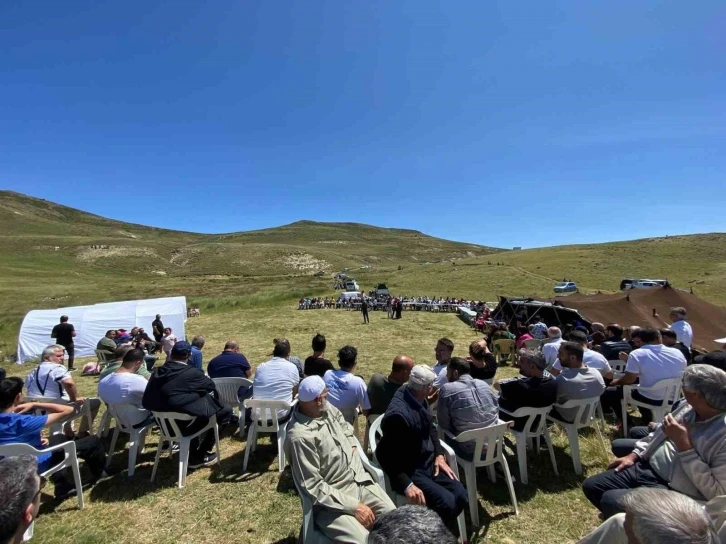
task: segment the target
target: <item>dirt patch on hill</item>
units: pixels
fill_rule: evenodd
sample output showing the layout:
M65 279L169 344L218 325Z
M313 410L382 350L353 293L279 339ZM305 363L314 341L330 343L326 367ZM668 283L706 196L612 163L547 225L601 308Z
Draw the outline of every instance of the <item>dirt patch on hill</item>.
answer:
M82 249L77 255L77 259L83 262L92 262L100 259L116 257L140 257L159 258L159 256L153 249L146 247L109 246L104 248L97 248L90 247Z
M330 265L326 260L318 259L311 255L306 253L294 253L276 261L289 268L293 268L295 270L313 272L326 269L330 267Z

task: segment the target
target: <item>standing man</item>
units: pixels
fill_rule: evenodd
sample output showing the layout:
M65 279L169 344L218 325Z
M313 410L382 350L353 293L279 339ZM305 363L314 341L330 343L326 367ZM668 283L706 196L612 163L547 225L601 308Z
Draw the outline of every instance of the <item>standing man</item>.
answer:
M68 316L63 314L60 318L60 323L53 328L51 334L51 338L55 339L56 343L64 347L68 355L68 371L75 371L74 364L74 343L73 338L77 335L73 325L68 322Z
M157 344L161 343L165 328L161 319L161 315L157 314L154 321L152 323L152 333Z
M364 324L369 324L368 307L368 303L365 295L362 295L361 309L362 311Z
M687 313L685 308L681 307L673 307L670 311L670 318L672 322L669 328L676 332L678 342L683 343L687 348L691 349L693 340L693 333L691 325L686 321Z

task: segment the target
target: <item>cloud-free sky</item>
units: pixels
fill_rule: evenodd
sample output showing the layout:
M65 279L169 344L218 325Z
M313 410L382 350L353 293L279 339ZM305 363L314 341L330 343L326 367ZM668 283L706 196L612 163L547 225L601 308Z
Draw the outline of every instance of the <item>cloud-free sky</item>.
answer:
M3 0L0 4L0 186L121 220L201 232L226 232L275 226L299 220L350 221L420 230L436 236L496 246L537 246L726 230L726 3L720 0L692 2L633 0L528 2L399 0L307 1L236 0L205 2L196 0L110 1Z

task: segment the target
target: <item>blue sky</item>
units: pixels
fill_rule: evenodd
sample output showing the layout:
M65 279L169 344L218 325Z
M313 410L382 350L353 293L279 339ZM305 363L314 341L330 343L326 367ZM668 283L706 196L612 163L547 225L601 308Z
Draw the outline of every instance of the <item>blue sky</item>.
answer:
M436 236L502 247L592 242L681 233L725 231L726 141L726 5L722 0L678 1L530 2L395 0L202 2L195 0L140 2L4 0L0 8L0 186L114 218L169 228L206 232L226 232L269 227L299 220L350 221L420 230Z

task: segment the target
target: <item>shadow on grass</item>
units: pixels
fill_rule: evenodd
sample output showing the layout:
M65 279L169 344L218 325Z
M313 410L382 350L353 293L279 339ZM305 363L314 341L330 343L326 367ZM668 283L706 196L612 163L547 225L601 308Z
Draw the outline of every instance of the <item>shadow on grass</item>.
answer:
M272 444L267 444L258 442L256 450L250 453L247 470L245 473L242 469L244 460L245 448L229 456L223 458L221 464L213 465L211 474L209 480L211 484L220 483L242 483L254 480L272 471L277 471L277 449L276 442Z

